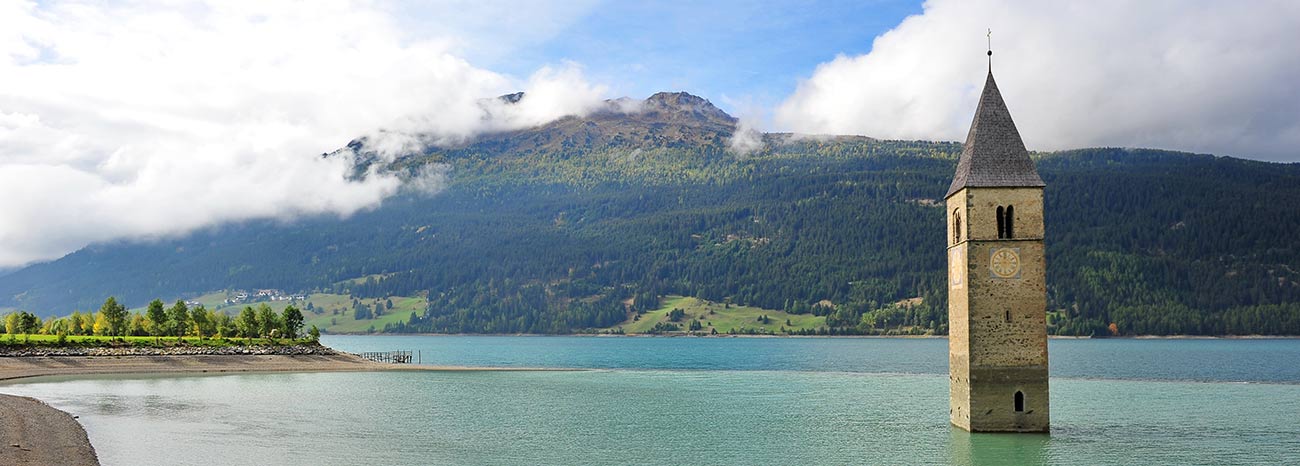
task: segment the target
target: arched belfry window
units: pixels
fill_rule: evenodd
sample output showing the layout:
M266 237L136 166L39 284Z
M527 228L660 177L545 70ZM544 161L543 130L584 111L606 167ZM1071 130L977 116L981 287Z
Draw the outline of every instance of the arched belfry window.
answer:
M1003 206L998 206L996 210L997 232L997 237L1000 239L1005 238L1005 225L1004 214L1005 212Z
M1014 406L1015 412L1024 412L1024 395L1022 391L1017 391L1014 396Z
M998 206L996 211L997 221L997 230L999 239L1009 239L1014 238L1014 206Z
M1007 206L1004 220L1006 233L1005 238L1014 238L1014 221L1015 217L1014 212L1014 206Z
M953 214L953 244L960 242L961 238L961 230L962 224L960 215L960 211L958 209L954 209Z

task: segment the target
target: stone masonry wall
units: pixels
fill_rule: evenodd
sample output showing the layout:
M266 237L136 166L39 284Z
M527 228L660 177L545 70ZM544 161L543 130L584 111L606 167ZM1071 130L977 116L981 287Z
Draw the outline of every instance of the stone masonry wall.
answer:
M948 198L950 362L950 398L952 423L972 431L1047 431L1049 419L1045 314L1045 254L1043 242L1042 190L1037 188L968 188ZM1010 247L1019 256L1019 273L1009 278L999 277L989 269L993 252ZM996 208L1009 205L1014 206L1015 238L998 239ZM1013 400L1017 390L1024 395L1025 406L1021 412L1015 412ZM954 214L962 216L963 230L954 244Z

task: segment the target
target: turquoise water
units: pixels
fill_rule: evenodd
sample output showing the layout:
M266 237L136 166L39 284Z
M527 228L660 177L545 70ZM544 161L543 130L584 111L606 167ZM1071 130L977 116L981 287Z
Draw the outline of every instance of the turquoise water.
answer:
M972 435L948 426L944 340L870 339L731 339L503 337L333 337L327 343L343 349L418 349L429 363L600 368L581 372L422 372L229 375L225 376L50 378L0 387L0 392L34 396L80 416L104 464L397 464L1300 464L1300 340L1216 341L1052 341L1052 435Z
M757 370L923 374L947 374L947 339L935 338L694 338L435 336L325 336L321 341L328 346L353 351L418 350L424 364L471 366L683 370ZM1053 339L1048 341L1051 373L1055 377L1121 379L1300 383L1300 339L1229 340L1225 339L1094 339Z

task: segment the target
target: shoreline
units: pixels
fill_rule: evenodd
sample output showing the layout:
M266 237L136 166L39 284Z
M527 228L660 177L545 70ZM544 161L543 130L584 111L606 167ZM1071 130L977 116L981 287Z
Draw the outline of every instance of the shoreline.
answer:
M46 376L67 376L113 374L203 373L280 372L371 371L386 370L385 364L376 363L351 355L341 353L314 355L280 355L276 354L256 355L86 355L20 356L0 358L0 381Z
M98 466L100 463L84 429L74 416L50 406L36 398L0 394L0 419L5 420L0 425L0 464L13 465L39 465Z
M203 374L275 373L415 371L477 372L506 371L573 371L582 369L448 366L380 363L367 360L352 354L340 352L335 354L291 355L126 355L104 356L40 356L0 357L0 386L7 382L35 377L100 375Z

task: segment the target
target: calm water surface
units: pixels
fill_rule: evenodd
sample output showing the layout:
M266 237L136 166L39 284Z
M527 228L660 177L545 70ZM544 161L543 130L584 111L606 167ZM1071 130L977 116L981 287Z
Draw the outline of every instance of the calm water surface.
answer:
M418 351L424 364L513 367L696 370L756 370L917 374L947 374L947 339L937 338L719 338L427 336L324 336L323 344L353 352L400 350ZM1231 340L1223 339L1121 339L1117 340L1053 339L1048 341L1052 377L1122 379L1300 383L1300 339Z
M439 464L1300 464L1300 340L1055 340L1051 342L1053 426L1052 435L972 435L948 426L945 340L930 339L750 339L517 337L328 337L324 343L349 351L417 349L426 364L596 368L579 372L441 372L273 374L172 377L47 378L0 386L0 392L35 396L79 416L106 465L161 464L412 465Z

